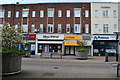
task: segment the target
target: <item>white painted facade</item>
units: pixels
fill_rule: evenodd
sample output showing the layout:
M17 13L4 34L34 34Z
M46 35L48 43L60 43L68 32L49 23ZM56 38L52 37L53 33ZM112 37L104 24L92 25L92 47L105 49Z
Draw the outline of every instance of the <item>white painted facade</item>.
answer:
M118 28L118 3L91 3L91 34L114 34L112 33L120 31Z

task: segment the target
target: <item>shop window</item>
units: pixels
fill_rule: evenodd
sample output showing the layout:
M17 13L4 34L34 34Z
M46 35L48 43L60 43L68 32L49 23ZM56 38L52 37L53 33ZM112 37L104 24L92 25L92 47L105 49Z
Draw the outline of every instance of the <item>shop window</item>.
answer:
M31 28L31 32L33 32L34 34L35 30L35 24L32 24Z
M66 33L70 33L70 24L66 24Z
M109 29L108 24L103 24L103 33L108 33L109 31Z
M61 33L61 26L63 25L59 24L58 25L58 33Z
M53 24L48 24L47 32L49 33L53 33L54 31L53 32L54 29Z
M98 17L98 10L95 10L94 16L97 17Z
M67 10L66 17L70 17L70 10Z
M85 33L89 33L89 24L85 24Z
M117 11L115 10L113 10L113 17L116 18L117 16Z
M32 17L35 17L36 15L36 11L32 11Z
M23 9L22 12L22 17L28 17L29 9Z
M8 18L12 17L11 16L11 11L8 11Z
M40 17L44 17L44 10L40 10Z
M0 18L4 18L4 15L5 11L1 10L0 11Z
M108 13L109 13L108 10L103 10L103 17L108 17L109 16Z
M114 24L114 32L118 32L118 29L117 24Z
M58 10L58 17L62 17L62 10Z
M81 31L80 24L74 24L74 33L80 33Z
M15 29L17 33L18 31L18 24L15 24Z
M23 27L23 32L28 32L28 25L27 24L23 24L22 29Z
M48 17L54 17L54 8L48 8Z
M97 33L99 33L99 28L98 24L95 24L95 28L94 32Z
M40 24L40 33L43 33L43 24Z
M89 10L85 10L85 17L89 17Z
M19 11L16 11L16 18L20 17L19 16Z
M80 17L80 8L74 8L74 17Z

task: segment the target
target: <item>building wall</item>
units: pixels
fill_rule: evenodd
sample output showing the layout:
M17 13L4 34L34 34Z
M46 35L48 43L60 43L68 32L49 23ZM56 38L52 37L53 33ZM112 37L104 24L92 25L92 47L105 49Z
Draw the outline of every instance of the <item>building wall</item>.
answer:
M119 29L118 27L120 33L120 1L118 4L118 23Z
M91 34L112 34L114 33L114 24L117 24L118 27L118 3L91 3ZM103 24L108 24L109 26L109 32L107 33L103 33ZM109 16L105 18L104 16L103 18L103 10L108 10L109 12L108 11ZM98 33L95 33L95 24L99 24L98 25L99 28ZM117 16L115 19L113 16L113 10L116 10L117 12ZM94 16L95 12L95 10L98 10L98 17L96 17ZM118 31L118 28L117 29Z
M85 24L89 24L89 33L91 33L91 14L90 3L42 3L38 4L11 4L3 5L3 6L5 9L5 21L11 24L12 25L19 23L20 24L26 24L26 22L29 26L29 30L27 31L31 32L31 25L34 24L35 24L35 29L38 29L39 31L39 24L41 24L41 22L44 26L44 33L48 33L46 32L47 28L47 24L49 23L53 23L54 25L54 33L57 33L57 27L58 23L61 23L62 25L62 33L66 33L66 23L70 23L70 27L71 29L70 33L74 33L74 23L78 23L81 24L81 28L82 32L80 33L84 33L85 31ZM54 8L55 10L54 17L52 18L48 18L47 15L47 8ZM81 8L81 17L79 18L75 18L74 15L74 8ZM22 18L22 9L24 8L29 8L29 14L28 18ZM43 18L40 18L40 10L44 10L45 13ZM62 10L62 17L59 18L57 14L59 9ZM66 11L68 8L71 12L70 11L70 16L68 19L66 16ZM12 15L11 18L9 18L7 17L8 11L12 11ZM89 17L85 17L85 10L89 10ZM18 11L20 12L20 14L18 18L15 17L15 12ZM32 11L36 11L36 17L33 18L32 15Z

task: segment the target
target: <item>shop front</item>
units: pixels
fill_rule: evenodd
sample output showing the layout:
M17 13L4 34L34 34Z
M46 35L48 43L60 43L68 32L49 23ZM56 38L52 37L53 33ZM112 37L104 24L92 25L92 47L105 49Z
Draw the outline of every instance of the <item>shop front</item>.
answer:
M118 47L118 40L116 40L116 35L93 35L93 56L105 56L106 53L108 53L108 56L112 56L116 55Z
M24 43L24 49L27 51L25 52L29 52L25 55L29 55L27 54L31 55L35 55L35 47L36 49L35 44L36 34L24 34L23 36L25 37L24 41L25 45Z
M87 42L86 48L87 46L90 50L90 36L74 35L65 35L64 46L65 44L65 52L64 50L66 56L67 55L75 55L76 49L78 46L77 41L82 40L87 40L88 44ZM90 54L90 53L89 52L89 54Z
M63 46L64 39L64 35L60 34L38 34L37 36L36 43L36 47L37 45L36 50L36 55L40 55L41 53L44 54L48 54L49 55L51 53L57 53L55 54L59 53L63 54L64 52L64 44Z

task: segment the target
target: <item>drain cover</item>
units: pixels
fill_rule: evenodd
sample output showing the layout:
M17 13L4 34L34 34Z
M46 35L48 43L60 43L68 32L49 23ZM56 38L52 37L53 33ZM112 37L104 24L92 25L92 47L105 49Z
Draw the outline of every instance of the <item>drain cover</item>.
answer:
M52 76L56 74L53 73L43 73L44 76Z
M60 69L58 67L54 67L54 69Z

